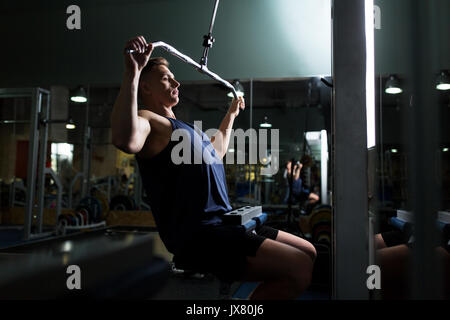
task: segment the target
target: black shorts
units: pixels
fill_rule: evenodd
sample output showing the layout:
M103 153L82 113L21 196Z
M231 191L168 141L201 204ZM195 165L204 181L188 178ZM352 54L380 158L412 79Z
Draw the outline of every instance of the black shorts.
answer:
M381 235L387 247L390 247L404 244L408 244L408 242L410 235L406 233L399 230L394 230L390 231L382 232Z
M242 226L224 225L203 227L195 236L193 241L182 250L184 251L175 254L174 259L175 266L180 269L193 270L200 272L205 272L214 274L220 278L226 280L237 280L241 279L247 263L247 256L255 256L258 249L265 239L270 239L275 240L278 234L278 230L263 225L251 232L247 232Z

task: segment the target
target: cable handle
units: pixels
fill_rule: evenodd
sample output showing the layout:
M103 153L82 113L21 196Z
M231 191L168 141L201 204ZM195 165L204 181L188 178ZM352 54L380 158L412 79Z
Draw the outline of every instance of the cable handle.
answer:
M181 60L195 67L198 71L207 75L217 81L221 83L231 90L235 99L238 99L237 93L234 87L228 82L224 80L219 76L208 69L206 65L202 65L198 63L188 56L182 53L173 47L166 43L162 41L157 41L152 43L153 48L161 47L169 53L175 56ZM125 52L128 53L133 53L138 51L136 50L130 49L126 49Z

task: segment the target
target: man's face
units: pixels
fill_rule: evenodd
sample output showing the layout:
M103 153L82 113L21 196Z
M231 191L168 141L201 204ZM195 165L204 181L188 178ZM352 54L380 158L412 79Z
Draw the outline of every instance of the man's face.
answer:
M162 65L155 65L151 70L145 77L142 82L140 90L141 90L141 95L150 98L154 103L159 104L163 104L164 106L171 107L175 106L179 101L178 92L178 88L180 83L175 80L174 76L166 66Z

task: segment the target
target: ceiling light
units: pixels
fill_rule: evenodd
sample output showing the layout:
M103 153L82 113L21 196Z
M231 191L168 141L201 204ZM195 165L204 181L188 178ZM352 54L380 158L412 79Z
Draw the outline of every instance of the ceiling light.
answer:
M398 79L395 76L391 75L387 81L386 84L385 92L389 94L397 94L402 93L403 90L400 87Z
M450 78L447 72L446 71L442 71L438 77L436 87L436 89L444 91L445 90L450 90Z
M271 128L272 126L268 121L268 117L266 116L264 116L264 122L260 124L260 127L265 128Z
M76 127L76 126L72 119L68 119L70 120L66 123L66 129L71 130L75 129Z
M75 91L71 97L71 101L79 103L83 103L87 101L87 97L85 89L81 86L79 86Z

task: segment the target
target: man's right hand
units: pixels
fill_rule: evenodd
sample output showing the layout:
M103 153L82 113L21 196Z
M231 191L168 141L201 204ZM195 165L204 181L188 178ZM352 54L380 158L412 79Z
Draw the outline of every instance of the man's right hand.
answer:
M147 43L143 36L139 36L129 40L126 44L124 51L124 58L126 73L139 74L149 61L151 54L153 50L153 46L151 43ZM127 49L132 49L136 51L132 53L126 53Z

